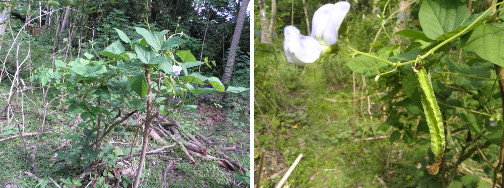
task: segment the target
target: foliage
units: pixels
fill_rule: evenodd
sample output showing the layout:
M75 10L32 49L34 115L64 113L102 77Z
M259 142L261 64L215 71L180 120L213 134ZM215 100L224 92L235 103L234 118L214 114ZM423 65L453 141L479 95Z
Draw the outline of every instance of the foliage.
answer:
M353 71L358 74L355 86L359 94L356 98L370 96L363 102L356 102L362 114L357 113L356 124L356 139L363 137L367 131L388 136L394 150L390 150L389 157L404 151L406 156L399 154L399 158L380 173L371 170L365 172L395 185L411 187L439 186L444 179L446 185L457 186L465 185L480 186L491 184L487 177L494 178L499 175L483 156L495 165L499 155L503 127L501 94L499 90L499 76L495 73L499 71L503 61L498 52L502 43L502 24L494 19L501 18L482 2L471 3L473 11L468 13L466 3L457 0L437 1L425 0L412 3L410 24L401 31L393 33L398 1L380 1L377 6L381 9L377 16L369 14L371 6L362 6L353 1L349 17L346 45L341 45L337 55L327 57L305 68L286 65L281 48L281 37L271 45L256 44L255 86L256 102L255 132L258 136L259 147L274 150L279 149L288 161L292 161L298 153L309 154L316 153L315 157L322 155L331 161L340 157L326 150L336 150L344 154L351 151L349 141L352 117L352 107L344 104L346 100L351 101L352 92L323 82L332 74L322 74L323 67L336 67L331 73L341 77L343 88L349 88L351 75L341 69ZM332 167L347 174L358 168L360 173L364 167L372 168L374 164L354 165L346 162L337 166L307 161L291 179L295 186L314 186L322 171ZM431 145L441 142L430 142L428 112L433 112L439 108L442 122L435 123L446 129L446 149L443 155L444 161L439 174L430 176L425 167L435 163L434 157L440 154L431 152ZM278 26L275 31L280 37L284 26L290 25L291 12L294 16L294 24L302 30L305 26L302 3L294 3L294 11L291 10L291 1L279 1ZM427 92L420 87L422 83L431 83L434 96L427 99L437 102L440 106L423 109L421 95ZM371 160L385 160L384 156L372 158L368 152L370 147L375 147L376 142L359 144L359 156L363 153ZM297 110L307 114L306 126L296 126L295 119ZM325 2L307 0L308 15ZM346 186L372 185L376 180L362 180L347 182ZM426 71L422 78L415 77L414 66L422 64ZM461 166L482 171L472 175L458 170ZM363 160L356 154L348 160ZM496 6L498 12L502 11L502 3ZM324 176L345 176L335 173ZM321 179L327 183L342 180L327 180ZM338 94L330 93L335 87ZM337 104L324 104L334 100ZM378 101L370 97L380 96ZM377 118L387 118L376 122ZM374 125L379 128L369 130ZM283 124L282 119L290 120ZM340 125L334 121L343 121ZM257 13L255 19L260 20ZM257 21L256 29L260 27ZM309 147L320 148L315 150Z
M152 97L154 102L154 111L158 111L163 114L173 114L177 109L182 107L191 111L195 111L197 106L184 103L186 98L192 96L198 96L215 91L223 92L227 90L217 77L207 77L189 70L192 67L204 65L211 66L206 62L200 62L196 60L190 51L178 51L184 40L175 34L171 38L165 37L168 31L152 32L142 28L134 28L143 37L131 40L121 30L116 29L121 40L127 44L126 49L120 41L113 42L100 53L104 58L99 59L90 54L86 53L84 58L79 58L67 63L56 59L56 71L47 68L40 71L33 79L39 81L42 86L51 84L61 89L62 93L70 96L66 102L69 112L82 120L76 133L67 133L65 138L73 140L72 150L59 153L59 157L69 165L75 168L91 165L95 160L108 162L108 165L114 166L117 159L129 153L136 153L139 148L125 148L109 145L100 148L100 143L106 143L106 138L113 134L118 134L125 140L131 139L124 131L126 127L118 126L116 117L120 116L122 110L128 117L133 113L146 111L144 104L147 99ZM146 76L142 73L150 71L150 77L158 82L150 87L153 89L153 95L149 95L149 85ZM170 69L174 65L180 65L183 69L182 75L178 76ZM229 87L227 91L232 92L239 92L246 91L246 89L237 87ZM175 104L171 101L180 101ZM133 51L127 51L128 47ZM204 87L208 84L212 87Z
M449 0L444 2L427 0L422 2L418 14L422 31L401 30L402 37L408 38L414 42L405 49L384 46L374 54L363 53L351 48L352 55L361 55L346 64L349 68L368 77L376 77L379 83L387 88L388 95L382 98L388 106L386 111L388 118L384 125L396 129L391 137L391 141L395 141L400 135L408 143L423 140L418 137L420 132L425 132L427 123L432 134L435 127L430 125L433 120L429 119L432 108L425 108L425 101L439 102L443 115L444 125L448 133L446 149L445 159L448 171L446 175L453 176L458 165L472 155L477 150L469 148L486 148L492 144L501 145L498 141L502 132L501 97L498 88L498 77L490 73L495 71L493 65L503 65L498 53L492 53L492 50L498 50L501 42L498 38L500 34L499 23L483 23L491 18L489 11L472 14L468 14L466 4L456 0ZM429 73L415 79L412 67L421 61ZM432 81L435 96L427 100L420 99L421 93L428 93L423 86ZM440 153L438 143L444 142L444 136L442 140L431 140L431 147L437 157ZM486 157L498 154L493 152L485 152ZM457 52L464 55L454 56L451 52ZM464 123L453 121L453 119L462 119ZM441 114L435 120L440 123ZM438 129L444 135L443 126ZM424 111L421 106L420 100L424 104ZM475 52L477 56L473 56L471 52ZM491 177L495 174L486 174ZM415 123L415 119L420 120Z

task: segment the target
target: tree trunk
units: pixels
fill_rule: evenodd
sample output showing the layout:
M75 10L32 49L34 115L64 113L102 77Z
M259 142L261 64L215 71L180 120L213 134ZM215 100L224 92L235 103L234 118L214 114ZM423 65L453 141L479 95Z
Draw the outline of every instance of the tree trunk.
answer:
M70 12L70 6L67 6L66 9L62 24L60 32L63 32L64 30L68 24L68 19Z
M0 51L1 51L3 40L4 35L6 30L7 22L9 19L10 7L7 8L0 12ZM9 1L10 0L7 0L7 4Z
M395 33L404 29L407 28L407 24L409 17L410 10L409 5L410 7L410 2L403 0L399 2L399 11L397 15L398 19L397 18L396 26L394 29L394 33ZM396 44L399 44L401 41L401 37L397 36L396 35L395 40Z
M232 74L234 67L236 51L239 43L241 34L242 32L244 21L245 21L246 11L250 0L243 0L241 4L233 36L230 49L228 56L224 74L222 78L222 80L224 84L228 84L231 80Z
M309 16L307 12L306 3L306 1L305 0L301 1L303 2L304 11L306 22L307 32L309 37L311 35L310 28Z
M261 21L261 43L267 44L271 44L271 37L268 25L269 25L267 17L265 0L259 0L259 5Z
M48 14L46 14L45 18L45 22L46 28L50 28L51 27L51 23L50 19L52 14L50 13ZM50 5L47 5L46 7L46 11L49 12L51 12L51 8Z
M272 38L274 38L276 33L275 32L276 15L276 0L272 0L271 9L271 14L270 21L269 25L270 24L268 32L270 32L271 39Z

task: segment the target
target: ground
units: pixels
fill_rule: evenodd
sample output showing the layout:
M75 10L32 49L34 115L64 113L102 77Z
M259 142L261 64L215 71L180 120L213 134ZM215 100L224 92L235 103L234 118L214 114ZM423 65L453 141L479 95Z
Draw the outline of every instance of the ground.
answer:
M54 185L48 180L51 178L61 185L71 185L87 166L80 168L70 167L64 161L55 156L58 151L69 151L75 142L65 136L72 131L72 123L70 114L62 115L61 111L54 108L47 117L43 133L38 135L40 140L36 154L35 164L31 162L30 156L37 141L37 135L27 136L0 141L0 187L14 186L23 187L34 187L41 184ZM250 169L249 129L249 115L248 98L234 93L225 101L241 107L239 111L218 101L199 103L197 113L183 111L176 116L177 120L186 130L195 130L209 139L219 147L235 147L235 151L224 151L230 158L239 162L244 166ZM221 186L230 187L234 185L241 187L248 187L246 183L236 180L242 174L221 167L214 161L195 157L196 163L192 164L183 153L178 145L173 146L161 154L148 155L146 160L145 175L142 185L146 187L210 187ZM0 139L18 135L18 127L24 127L24 133L35 133L39 124L40 116L32 105L26 105L28 100L36 98L38 93L25 92L25 98L24 109L21 109L21 98L13 102L17 120L22 124L6 125L5 117L0 119L1 132ZM103 185L117 183L117 176L121 171L119 165L112 166L107 165L97 171L98 176L86 176L81 181L96 180ZM130 147L134 137L135 129L128 128L123 132L115 133L114 138L104 145L119 146L126 148ZM150 139L148 151L163 147ZM29 172L44 180L37 182L35 178L24 173ZM220 156L215 151L209 149L209 155ZM136 149L141 147L141 139L137 139ZM138 163L139 157L134 160L129 160L130 163ZM8 87L3 85L1 92L7 91ZM21 116L21 110L25 111L25 117ZM0 106L4 106L6 102L0 102ZM99 180L102 174L105 179ZM123 182L129 182L124 177ZM119 185L127 185L121 182ZM70 141L65 145L65 141Z

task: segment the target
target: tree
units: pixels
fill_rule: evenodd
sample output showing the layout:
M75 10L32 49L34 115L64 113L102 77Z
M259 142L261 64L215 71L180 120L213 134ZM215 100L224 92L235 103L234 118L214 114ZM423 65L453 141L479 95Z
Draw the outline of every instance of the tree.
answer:
M66 9L63 20L61 28L61 30L59 31L63 32L66 27L67 26L69 21L68 22L68 18L70 13L70 6L67 6Z
M265 0L259 0L259 5L261 21L261 43L268 44L272 43L271 42L271 37L268 26L268 21L267 17Z
M1 49L1 44L3 41L3 36L6 30L7 23L6 25L6 23L9 19L10 6L6 5L9 6L5 8L1 11L0 12L0 51ZM7 0L7 3L5 4L8 4L9 0Z
M239 43L243 27L244 19L245 21L246 12L249 2L249 0L243 0L241 6L240 4L240 8L232 40L230 49L227 60L226 65L222 79L222 81L226 84L230 82L234 66L235 60L236 51Z

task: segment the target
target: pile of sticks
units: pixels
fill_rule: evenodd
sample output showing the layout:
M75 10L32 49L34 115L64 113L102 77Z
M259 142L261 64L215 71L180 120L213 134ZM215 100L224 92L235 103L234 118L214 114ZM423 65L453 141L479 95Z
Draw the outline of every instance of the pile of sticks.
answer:
M197 132L193 131L192 134L194 135L189 135L179 130L183 129L177 121L172 121L169 123L164 123L158 122L153 122L152 126L153 130L150 131L149 135L158 143L162 144L167 142L167 140L171 140L179 145L187 157L193 164L196 163L193 157L194 156L209 160L213 160L217 162L219 166L233 171L238 170L243 172L247 172L249 170L238 162L232 159L225 154L224 151L231 151L237 149L233 147L220 147L209 139ZM212 155L207 149L212 147L217 154ZM157 120L162 120L164 119L158 116ZM221 158L214 156L218 154ZM199 137L202 141L198 140Z

